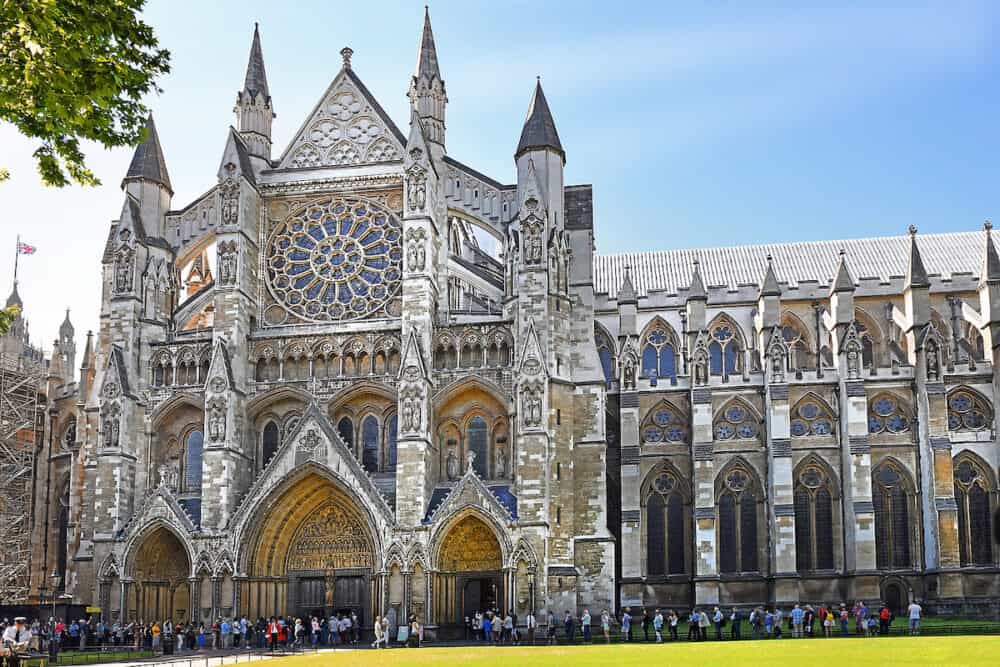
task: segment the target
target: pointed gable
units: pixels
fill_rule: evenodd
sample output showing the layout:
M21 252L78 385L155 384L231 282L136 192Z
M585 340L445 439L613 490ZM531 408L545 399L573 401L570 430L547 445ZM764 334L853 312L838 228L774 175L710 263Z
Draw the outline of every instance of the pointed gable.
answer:
M146 180L160 184L172 193L172 189L157 131L152 114L147 117L144 141L136 148L126 176L122 182L122 188L129 180Z
M540 375L544 377L548 377L548 371L533 319L529 319L524 344L518 365L519 370L522 375L531 376L535 376Z
M138 399L133 390L133 385L129 379L127 367L122 350L118 345L112 345L106 370L102 379L102 393L109 397L114 397L120 389L121 394L131 399ZM118 387L112 388L108 385L116 385Z
M235 128L230 127L226 144L217 174L220 180L225 179L228 175L227 165L232 165L236 168L236 172L244 177L251 185L256 186L256 178L250 158L247 145Z
M515 158L528 151L550 149L555 151L565 159L565 154L560 141L556 127L539 79L536 84L525 122L523 126L519 143L515 154Z
M215 345L206 380L206 388L213 393L220 393L235 390L235 382L228 352L224 341L218 340Z
M450 491L442 490L444 497L432 498L424 519L423 524L441 523L445 519L471 507L477 508L492 518L500 525L505 525L516 519L516 499L511 496L508 503L502 502L501 497L508 500L504 495L510 495L508 487L488 487L482 479L476 474L473 466L468 466L465 473Z
M279 161L279 168L313 168L347 166L398 161L402 159L406 138L385 112L354 72L345 57L345 65L334 79Z

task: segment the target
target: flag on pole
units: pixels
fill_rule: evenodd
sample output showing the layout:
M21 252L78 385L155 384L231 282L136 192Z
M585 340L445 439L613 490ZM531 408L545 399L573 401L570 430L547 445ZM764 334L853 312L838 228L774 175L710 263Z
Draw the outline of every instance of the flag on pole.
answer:
M18 249L18 254L31 255L35 253L37 249L37 247L19 241L17 251Z

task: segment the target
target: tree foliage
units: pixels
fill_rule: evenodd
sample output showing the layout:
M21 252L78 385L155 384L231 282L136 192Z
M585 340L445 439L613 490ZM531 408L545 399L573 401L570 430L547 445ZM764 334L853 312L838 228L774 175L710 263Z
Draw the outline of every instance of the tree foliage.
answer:
M109 147L136 145L141 141L148 109L140 101L150 91L160 92L155 79L169 71L169 52L159 48L154 31L137 16L146 0L0 0L0 120L12 123L23 135L41 141L34 153L41 178L46 185L63 187L72 181L82 185L96 185L100 182L86 165L79 141L88 139ZM0 181L10 175L0 167Z
M0 335L6 334L10 329L20 312L20 308L16 306L12 306L5 309L0 309Z

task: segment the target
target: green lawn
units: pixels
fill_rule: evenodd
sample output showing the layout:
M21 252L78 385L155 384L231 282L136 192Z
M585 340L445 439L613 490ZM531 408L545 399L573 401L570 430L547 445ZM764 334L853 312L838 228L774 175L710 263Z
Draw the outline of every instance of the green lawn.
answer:
M469 647L373 650L345 650L278 659L268 663L269 667L321 667L356 666L401 667L413 665L428 667L461 665L465 667L495 667L499 664L523 667L570 664L574 667L608 667L612 665L642 666L647 665L661 667L669 662L691 665L838 665L850 667L904 665L946 665L950 667L1000 664L1000 637L906 637L840 640L830 639L687 643L656 645L605 645L562 647Z

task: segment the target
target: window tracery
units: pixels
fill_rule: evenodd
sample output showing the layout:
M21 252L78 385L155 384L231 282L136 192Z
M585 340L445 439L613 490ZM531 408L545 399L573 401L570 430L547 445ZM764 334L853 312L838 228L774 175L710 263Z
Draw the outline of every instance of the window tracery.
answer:
M868 413L869 433L874 434L886 433L893 434L904 433L910 430L909 417L902 407L898 398L888 393L884 393L875 396L869 403Z
M353 198L315 201L293 213L276 227L268 242L267 282L272 295L287 312L309 321L343 321L369 316L386 316L386 307L400 288L402 252L400 223L392 213L369 201Z
M799 572L834 569L833 514L833 499L836 488L824 466L816 461L807 460L798 466L794 492L796 555L796 567Z
M790 313L786 313L782 318L780 329L782 337L789 351L789 357L792 369L798 371L814 367L813 356L810 351L810 338L805 327L799 318Z
M793 409L790 425L790 432L792 437L825 436L832 435L835 431L836 418L823 401L813 395L807 395L800 400Z
M688 441L688 420L680 411L668 402L664 401L655 406L645 417L641 429L642 441L648 444L665 443L682 443Z
M960 559L962 566L975 565L991 565L994 560L993 553L992 514L991 499L994 489L987 469L974 457L964 453L955 458L954 471L954 489L958 513Z
M895 461L885 461L872 472L872 494L875 516L877 568L912 568L910 528L911 485L905 472Z
M738 400L734 400L729 403L717 414L713 428L716 440L732 440L737 439L746 440L758 438L759 432L759 420L746 404Z
M719 550L719 571L723 573L752 572L759 569L758 543L759 499L755 474L741 463L737 463L721 473L718 484Z
M992 426L993 417L991 405L976 392L961 387L950 392L948 399L948 427L950 431L982 431Z
M645 499L646 519L646 570L648 575L654 576L670 574L682 574L686 572L685 555L685 526L686 502L682 492L682 484L672 470L663 470L657 474L649 485Z
M604 330L595 324L595 342L607 386L610 388L614 377L614 348L609 337Z
M663 321L657 320L648 328L642 340L641 371L642 377L676 380L676 371L677 349L673 332Z
M742 337L737 326L726 317L719 317L717 323L710 328L709 335L710 342L708 346L710 373L727 379L729 375L740 372L742 365L741 354L743 346Z

